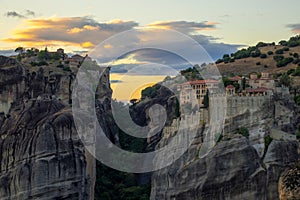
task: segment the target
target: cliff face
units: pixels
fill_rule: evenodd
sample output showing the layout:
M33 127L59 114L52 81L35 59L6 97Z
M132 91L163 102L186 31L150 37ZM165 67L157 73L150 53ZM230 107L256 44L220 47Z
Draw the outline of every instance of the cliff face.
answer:
M0 199L52 199L56 198L63 199L89 199L92 191L90 174L87 170L86 154L84 148L79 139L73 123L72 115L58 99L51 99L48 95L38 97L39 100L30 100L13 108L10 113L10 117L5 120L1 128L1 137L0 144L1 148L0 161L1 165L0 172Z
M245 137L234 137L227 141L220 142L205 158L195 160L184 166L180 166L180 161L167 168L153 174L151 199L226 199L278 199L278 184L279 176L287 166L297 161L298 157L296 153L298 145L296 142L292 143L288 143L277 141L272 142L272 149L266 154L272 154L269 159L262 162L258 154ZM275 150L277 153L270 153Z
M13 59L0 56L0 98L0 180L0 199L94 199L95 165L95 160L85 149L77 134L74 123L70 107L73 82L75 75L71 73L67 74L44 73L42 68L38 69L37 72L31 72ZM111 93L109 82L109 71L106 71L99 85L99 97L96 103L100 121L105 126L108 136L113 133L109 126L110 124L103 119L101 115L109 111L110 107Z
M280 178L279 185L280 199L284 200L295 199L300 199L300 162L298 162L298 163L285 171Z
M203 145L203 139L209 130L205 126L196 137L193 143L182 157L173 164L165 168L154 173L152 180L152 184L151 199L173 199L171 200L192 199L197 200L206 199L279 199L279 195L278 184L280 176L287 168L298 160L298 142L290 138L287 132L273 131L276 127L275 121L278 116L274 116L275 105L273 100L264 100L258 105L253 105L252 107L244 106L245 100L242 107L233 107L227 104L228 108L237 110L227 111L227 116L224 129L223 138L212 149L208 154L203 157L199 157L199 150ZM158 145L157 148L166 144L176 133L175 126L164 127L162 139ZM249 137L245 137L236 133L238 127L246 127L249 131ZM273 139L270 143L265 141L270 135ZM288 137L280 137L281 133Z

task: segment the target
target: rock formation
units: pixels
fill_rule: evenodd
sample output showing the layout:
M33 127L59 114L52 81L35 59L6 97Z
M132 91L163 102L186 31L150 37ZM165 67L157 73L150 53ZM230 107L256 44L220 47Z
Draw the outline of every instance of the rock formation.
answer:
M16 106L12 108L10 115L3 123L0 134L1 136L0 144L1 148L0 161L1 165L0 172L0 199L53 199L57 198L62 199L90 199L91 193L93 189L91 186L91 172L87 171L87 166L90 164L86 162L88 155L85 151L77 134L70 111L58 100L44 94L38 98Z
M209 126L205 125L201 128L195 138L193 143L184 155L170 166L158 171L153 174L152 183L151 199L155 200L168 199L176 200L187 199L195 200L208 199L248 199L279 199L278 181L281 175L287 168L297 162L298 158L298 142L288 136L292 134L280 131L288 137L278 137L272 132L272 128L276 128L276 120L279 116L274 116L275 105L274 100L263 103L247 108L242 107L232 116L228 115L226 119L223 135L209 153L203 157L199 156L200 149L203 147L203 139L207 134ZM157 146L159 148L167 144L169 140L177 134L176 125L172 125L164 128L162 138ZM238 127L246 127L249 131L249 136L246 137L236 133ZM267 141L268 138L273 138L273 140ZM280 98L275 101L280 102ZM174 124L179 123L174 120ZM284 125L279 127L284 129Z
M279 187L280 199L283 200L296 199L300 199L300 163L298 162L297 164L291 167L284 172L280 178L279 183Z
M60 74L51 72L46 74L42 67L35 71L29 71L14 59L0 56L0 94L1 92L0 110L0 199L94 199L95 160L85 149L77 133L70 107L72 90L75 74L69 73ZM110 107L111 93L109 82L109 70L106 70L100 81L96 105L100 121L110 137L114 138L113 132L110 128L110 124L105 119L102 115L109 112Z

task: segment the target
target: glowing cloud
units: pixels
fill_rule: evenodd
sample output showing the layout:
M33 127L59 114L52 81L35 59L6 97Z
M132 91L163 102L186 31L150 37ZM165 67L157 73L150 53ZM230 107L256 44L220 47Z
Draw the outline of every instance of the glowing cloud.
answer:
M17 45L22 45L26 47L57 46L64 46L81 47L85 49L89 49L93 47L102 41L111 36L119 32L131 29L139 25L135 22L131 21L124 21L120 20L105 22L99 22L87 17L67 17L63 18L51 17L53 18L29 19L25 19L22 25L22 27L17 29L12 32L12 37L8 38L1 39L1 41L9 43L17 43Z

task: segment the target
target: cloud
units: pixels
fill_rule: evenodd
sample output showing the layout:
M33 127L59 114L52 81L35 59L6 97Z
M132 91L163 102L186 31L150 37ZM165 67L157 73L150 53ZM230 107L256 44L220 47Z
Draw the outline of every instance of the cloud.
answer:
M133 65L144 64L147 62L153 62L170 65L175 65L182 64L186 62L174 54L162 51L158 51L153 49L141 50L122 55L118 55L122 50L126 49L128 45L135 47L142 43L151 44L154 40L167 46L171 46L189 53L195 58L200 55L195 55L195 48L189 46L183 41L177 41L175 44L176 38L164 33L163 29L174 29L188 35L204 48L214 61L224 55L222 54L235 52L242 45L234 45L217 42L220 38L204 35L203 32L217 29L217 22L210 22L166 21L154 22L142 27L136 21L111 20L113 21L100 22L88 17L52 17L54 18L25 19L23 26L12 33L12 37L1 39L5 42L26 47L62 47L71 49L75 51L84 51L91 50L111 36L124 31L132 29L141 30L150 30L145 32L142 31L135 35L126 36L125 38L120 38L113 43L104 43L104 51L99 53L102 63L110 62L116 55L120 59L114 65L119 66L118 70L123 71L121 66L128 65Z
M26 10L26 14L24 15L29 16L35 17L35 12L30 10Z
M67 17L63 18L56 18L34 19L29 19L25 20L24 28L15 30L12 38L5 38L1 40L3 41L13 43L22 43L26 46L34 46L38 47L43 46L72 46L86 48L91 48L93 47L107 38L117 33L137 27L138 23L131 21L126 21L118 20L106 22L99 22L95 20L88 17Z
M30 10L27 10L23 13L19 13L15 11L9 11L6 13L5 14L6 17L10 17L21 18L25 19L23 18L34 17L35 17L35 12Z
M216 24L219 24L216 22L210 22L206 21L202 22L196 22L178 21L161 21L157 22L151 23L147 25L148 27L157 28L161 28L172 29L177 30L181 32L188 33L199 32L199 31L216 29Z
M22 18L26 18L26 16L18 13L15 11L8 11L5 15L5 16L10 17Z
M290 28L293 32L299 34L300 32L300 24L288 24L286 27Z

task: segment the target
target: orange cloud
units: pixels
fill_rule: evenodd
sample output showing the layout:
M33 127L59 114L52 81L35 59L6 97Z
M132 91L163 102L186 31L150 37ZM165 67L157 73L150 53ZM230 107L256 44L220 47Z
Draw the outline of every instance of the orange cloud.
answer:
M67 17L63 18L51 17L53 18L30 19L24 20L22 27L17 29L12 32L12 37L0 39L2 41L8 43L12 43L16 45L22 45L26 47L30 47L59 46L65 45L87 49L93 48L94 46L111 36L115 34L138 26L137 22L129 21L124 21L120 20L105 22L99 22L87 17Z
M83 43L80 45L84 48L90 48L94 47L94 44L88 41Z

